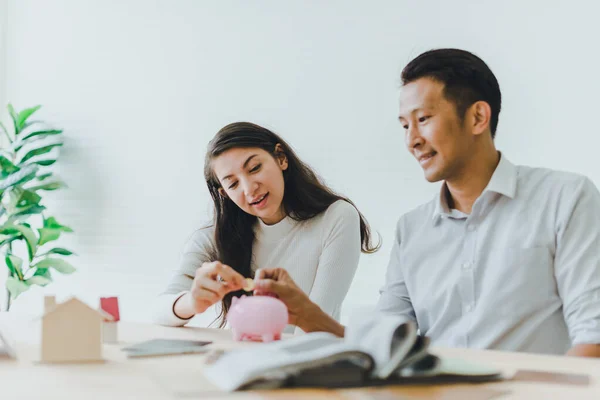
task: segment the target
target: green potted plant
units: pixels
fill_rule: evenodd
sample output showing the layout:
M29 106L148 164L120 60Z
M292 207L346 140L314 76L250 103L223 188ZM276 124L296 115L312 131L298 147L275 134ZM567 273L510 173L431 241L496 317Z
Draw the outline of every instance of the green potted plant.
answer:
M63 145L62 130L52 129L42 122L29 119L41 106L24 109L17 113L10 103L7 107L12 125L10 129L0 122L0 135L4 135L1 141L0 152L0 255L4 260L8 271L6 283L7 296L5 307L6 312L10 309L11 301L34 285L44 286L52 282L52 270L65 274L73 273L76 269L62 257L74 254L65 248L53 246L53 242L66 232L72 232L72 229L59 223L54 217L48 215L42 200L43 191L57 190L66 186L52 171L52 166L57 160L57 148Z

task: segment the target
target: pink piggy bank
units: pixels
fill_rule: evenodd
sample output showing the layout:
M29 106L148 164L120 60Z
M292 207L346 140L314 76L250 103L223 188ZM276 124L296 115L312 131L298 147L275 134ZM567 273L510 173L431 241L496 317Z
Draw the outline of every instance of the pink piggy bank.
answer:
M283 331L288 323L288 310L284 303L279 299L269 296L241 296L240 298L234 297L232 300L232 305L227 315L227 319L232 328L234 339L238 341L248 340L257 341L270 342L274 340L279 340Z

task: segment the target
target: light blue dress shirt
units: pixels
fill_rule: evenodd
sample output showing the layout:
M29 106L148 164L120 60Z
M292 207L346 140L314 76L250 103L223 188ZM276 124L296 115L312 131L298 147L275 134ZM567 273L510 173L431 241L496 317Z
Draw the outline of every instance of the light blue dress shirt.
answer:
M600 342L600 193L588 178L577 174L513 165L503 155L487 187L473 205L471 215L448 209L446 198L447 188L443 184L440 196L401 217L398 224L385 284L382 290L377 310L386 313L405 316L416 321L422 334L430 337L435 345L558 354L564 353L575 344Z

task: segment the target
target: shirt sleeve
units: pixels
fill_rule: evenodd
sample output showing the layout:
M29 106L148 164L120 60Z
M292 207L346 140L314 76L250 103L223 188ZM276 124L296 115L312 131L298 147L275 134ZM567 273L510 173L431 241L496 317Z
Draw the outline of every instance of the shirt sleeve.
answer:
M390 315L401 316L416 322L416 316L410 298L401 266L401 229L402 219L400 219L397 225L396 233L387 269L385 283L380 290L380 297L376 309L379 312Z
M325 223L323 234L323 249L319 260L314 282L309 295L310 299L315 303L325 312L339 321L342 304L346 296L357 269L361 251L360 220L358 212L352 205L345 201L338 201L330 206L324 217Z
M594 184L587 178L582 178L576 182L575 188L567 185L564 192L569 195L569 201L564 201L565 205L559 213L557 229L557 240L554 269L559 294L562 300L564 316L573 345L580 344L600 344L600 230L598 224L600 220L600 194Z
M174 304L176 300L190 290L197 269L205 262L213 261L209 258L214 254L214 246L212 236L213 229L207 228L196 231L185 244L183 252L178 268L174 270L165 290L157 297L154 309L155 310L154 317L155 323L168 326L183 326L192 319L180 319L174 312Z

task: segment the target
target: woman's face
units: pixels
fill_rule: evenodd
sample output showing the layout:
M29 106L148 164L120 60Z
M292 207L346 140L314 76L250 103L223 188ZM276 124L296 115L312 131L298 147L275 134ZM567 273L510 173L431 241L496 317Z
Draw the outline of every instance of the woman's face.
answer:
M221 194L226 196L230 199L240 208L247 213L258 217L266 224L271 225L281 221L285 216L282 205L284 193L284 183L283 172L288 166L287 158L282 152L280 157L275 158L269 153L260 148L234 148L224 152L213 160L212 165L213 171L221 186L219 190ZM282 148L277 144L278 149Z

